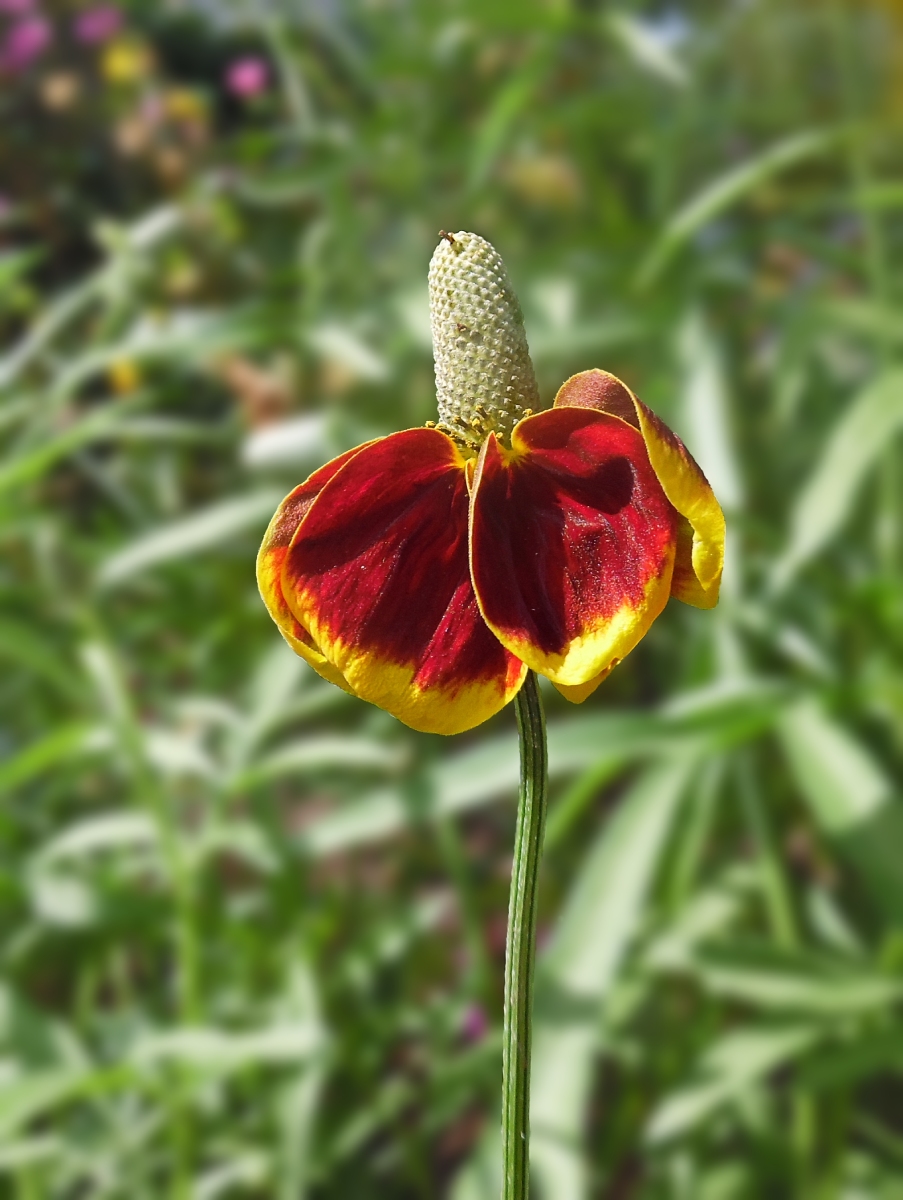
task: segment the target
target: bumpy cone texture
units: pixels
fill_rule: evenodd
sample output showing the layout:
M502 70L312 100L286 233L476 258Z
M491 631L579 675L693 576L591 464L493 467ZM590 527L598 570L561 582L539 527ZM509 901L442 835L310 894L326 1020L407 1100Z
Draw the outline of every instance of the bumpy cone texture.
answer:
M477 235L464 231L444 236L433 255L429 270L430 311L440 427L458 440L477 447L492 429L507 443L514 425L528 412L540 409L539 395L524 328L522 312L500 255L490 243Z

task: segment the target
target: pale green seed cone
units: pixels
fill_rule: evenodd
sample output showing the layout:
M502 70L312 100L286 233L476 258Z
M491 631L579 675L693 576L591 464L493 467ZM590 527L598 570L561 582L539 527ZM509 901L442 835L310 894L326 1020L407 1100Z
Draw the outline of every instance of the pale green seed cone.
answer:
M522 312L500 255L490 243L477 235L463 231L443 237L433 255L429 270L430 309L440 429L478 445L492 429L507 443L514 425L529 411L540 409L539 395L524 328Z

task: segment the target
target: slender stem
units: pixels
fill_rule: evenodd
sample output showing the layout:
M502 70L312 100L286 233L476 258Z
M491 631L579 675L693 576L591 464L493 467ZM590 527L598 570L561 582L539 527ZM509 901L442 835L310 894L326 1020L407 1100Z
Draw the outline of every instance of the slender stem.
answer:
M534 673L530 670L515 703L520 745L521 779L510 896L506 952L504 1003L502 1135L504 1176L502 1200L527 1200L529 1193L529 1110L532 1027L532 995L535 953L537 887L547 801L547 749L543 707Z

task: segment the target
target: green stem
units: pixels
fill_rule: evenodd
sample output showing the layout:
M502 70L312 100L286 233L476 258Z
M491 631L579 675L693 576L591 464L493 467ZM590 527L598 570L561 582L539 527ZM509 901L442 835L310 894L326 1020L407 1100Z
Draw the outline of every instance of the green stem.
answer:
M547 801L547 749L543 707L534 673L530 670L515 703L520 745L521 782L510 895L506 955L504 1003L502 1131L504 1176L502 1200L526 1200L529 1195L529 1110L532 1027L532 994L535 954L537 887Z

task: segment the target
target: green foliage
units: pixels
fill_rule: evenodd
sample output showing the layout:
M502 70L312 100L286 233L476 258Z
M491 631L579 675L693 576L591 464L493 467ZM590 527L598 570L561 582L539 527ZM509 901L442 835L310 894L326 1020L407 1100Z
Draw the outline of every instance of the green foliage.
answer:
M900 1021L903 1010L903 545L899 138L900 7L886 1L476 4L449 0L257 5L187 2L123 7L125 26L112 42L84 45L67 32L78 5L48 7L57 35L42 59L1 81L0 324L0 792L0 1192L18 1200L410 1197L496 1200L502 960L518 763L512 711L453 742L416 734L320 680L283 646L253 588L253 554L276 500L320 462L366 438L434 418L425 270L440 228L476 230L500 248L519 292L544 400L569 373L596 365L615 371L686 437L728 513L729 561L721 607L706 615L672 604L642 645L579 710L548 690L551 800L541 894L533 1125L536 1192L547 1200L739 1200L778 1197L895 1200L903 1170ZM225 86L231 64L250 55L268 63L269 85L244 99Z

